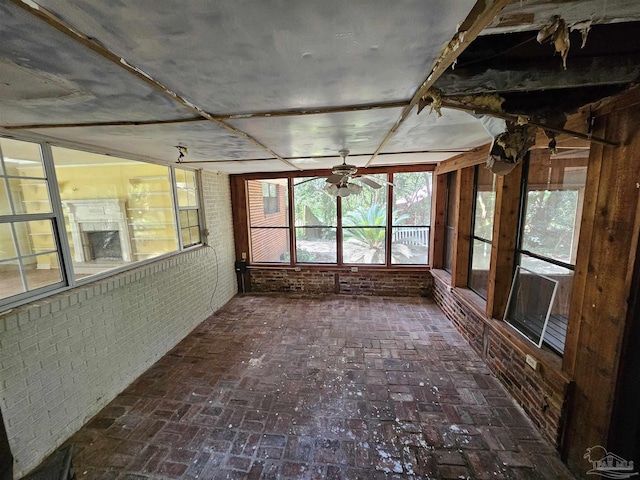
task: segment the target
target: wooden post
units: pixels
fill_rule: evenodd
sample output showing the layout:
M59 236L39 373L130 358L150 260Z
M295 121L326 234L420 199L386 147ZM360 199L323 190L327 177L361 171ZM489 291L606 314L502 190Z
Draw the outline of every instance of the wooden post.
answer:
M470 256L471 221L473 198L474 167L468 167L458 171L458 179L456 191L456 218L453 251L452 274L452 286L457 287L467 287Z
M249 244L249 229L248 222L246 181L241 177L231 175L230 180L232 207L232 213L235 244L236 261L244 260L248 262L250 257ZM237 274L238 291L250 292L250 274L248 270L245 274Z
M446 214L447 178L447 173L440 175L434 175L434 190L432 196L432 219L430 233L430 264L432 269L442 269L444 265L445 220Z
M522 174L522 161L509 174L497 177L495 209L489 277L487 299L487 316L498 319L503 319L511 285L515 256L519 211Z
M575 379L575 395L570 411L565 443L568 464L576 471L586 469L583 457L586 448L596 445L607 445L622 346L628 319L627 312L640 227L639 205L640 159L640 107L635 107L613 112L596 119L594 135L607 135L622 146L616 147L593 146L590 153L581 228L573 286L563 367Z

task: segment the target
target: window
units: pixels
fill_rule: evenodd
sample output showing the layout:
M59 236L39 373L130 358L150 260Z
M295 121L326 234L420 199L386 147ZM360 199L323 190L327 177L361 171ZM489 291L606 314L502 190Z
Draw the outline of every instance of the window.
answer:
M169 171L168 167L52 146L53 157L68 241L72 257L74 277L78 279L128 265L137 261L153 258L178 249L178 245Z
M198 190L195 172L177 168L174 170L175 174L176 193L179 215L180 237L183 248L199 244L201 241L200 217L198 205Z
M566 334L569 304L578 243L587 167L588 151L578 150L566 151L561 155L537 154L525 163L520 233L518 253L520 265L530 271L547 277L558 282L558 288L543 343L559 354L563 353ZM520 331L526 331L527 325L519 325Z
M325 191L326 182L324 178L302 178L294 178L296 260L299 263L337 263L337 199Z
M10 298L17 300L39 293L64 286L64 276L61 264L57 231L57 219L52 206L49 179L45 171L41 147L37 144L9 139L0 138L0 301Z
M278 193L278 184L264 182L262 185L263 207L264 213L265 215L278 213L280 209Z
M364 187L361 192L341 199L342 209L342 240L343 262L347 264L386 264L387 207L387 188L382 187L377 189ZM381 185L386 185L387 174L369 175L374 180L379 179Z
M179 250L177 217L179 217L183 247L200 243L200 219L195 172L176 168L177 183L172 184L170 167L19 140L0 138L0 306L4 308L22 303L35 295L41 295L74 285L92 276L123 269L138 262Z
M313 264L391 266L427 265L429 260L429 238L432 185L432 171L400 173L368 173L367 176L376 181L381 188L365 186L360 193L340 198L328 193L326 177L300 177L246 180L249 225L250 261L255 264ZM265 202L277 203L277 209L272 206L267 207ZM289 195L293 201L289 212Z
M429 242L432 187L432 172L411 172L409 173L395 173L392 178L393 192L391 258L392 264L427 264L429 260Z
M445 221L444 263L444 270L450 273L452 272L453 254L455 227L455 221L456 207L455 203L457 186L457 171L447 173L447 187Z
M471 236L471 253L468 282L468 286L485 300L487 296L488 278L490 265L491 249L495 203L495 175L488 169L483 166L475 165L474 194Z
M274 179L270 180L251 180L247 182L249 209L251 263L290 263L289 241L290 235L288 212L288 186L287 179ZM264 203L265 197L263 193L267 190L277 192L277 199L278 206L277 213L268 213Z

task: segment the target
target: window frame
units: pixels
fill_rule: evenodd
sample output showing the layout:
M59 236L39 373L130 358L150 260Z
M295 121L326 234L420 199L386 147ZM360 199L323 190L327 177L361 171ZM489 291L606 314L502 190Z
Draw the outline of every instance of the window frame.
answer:
M478 241L491 246L494 238L489 239L476 235L475 231L476 225L476 219L478 192L478 185L480 169L481 165L474 165L473 197L471 219L471 225L469 241L469 262L467 278L467 287L486 302L487 299L485 295L475 289L472 284L474 241ZM495 199L494 201L494 217L492 220L492 229L495 216ZM494 188L496 180L494 177ZM490 264L488 273L491 268ZM498 193L494 190L494 194Z
M427 264L397 264L391 262L392 218L388 210L392 208L390 200L392 196L392 185L385 185L381 188L387 188L387 207L386 223L384 227L379 227L385 229L385 262L378 264L352 263L344 262L344 258L342 245L343 239L342 204L342 197L336 197L337 219L336 233L337 251L337 263L327 263L298 262L296 257L295 220L294 195L295 179L301 177L327 177L331 172L327 170L306 170L293 172L289 171L266 173L234 174L230 176L232 185L241 190L244 201L241 207L242 212L234 211L236 234L236 247L239 257L244 257L245 251L248 264L250 268L284 268L299 267L317 269L337 268L375 270L416 270L425 271L431 268L432 253L429 245ZM274 179L286 179L288 187L288 225L284 227L252 227L250 223L248 182L252 180L272 180ZM287 229L289 233L289 261L279 262L252 262L251 228L272 228ZM387 180L391 182L393 173L431 172L432 195L434 191L435 170L436 164L427 164L423 165L376 167L366 168L366 174L385 174ZM430 240L433 225L428 225ZM360 173L365 173L362 167ZM433 195L431 201L433 206Z
M535 259L560 267L575 273L575 264L572 264L523 249L524 235L525 231L528 202L529 173L530 169L531 155L527 155L523 162L520 189L520 200L518 214L518 218L514 256L513 269L513 276L515 274L517 267L522 265L522 255ZM561 358L564 354L564 344L562 353L559 351L542 337L542 343L543 347L548 349ZM581 209L580 207L575 214L578 216ZM554 301L557 301L557 294ZM588 161L586 167L588 171ZM552 303L550 308L554 308ZM567 320L567 328L568 326L568 317ZM577 197L580 198L580 193Z
M454 267L454 252L456 247L455 242L455 232L457 227L456 222L457 212L455 212L455 208L457 192L457 186L460 180L459 178L461 170L454 170L446 173L445 215L444 222L443 264L443 268L447 273L452 274ZM451 244L449 247L448 234L452 235Z
M272 183L262 183L263 195L262 194L263 203L263 215L272 215L280 213L280 209L278 193L278 189L279 185ZM265 191L265 185L267 188L267 196L264 195ZM270 194L273 186L273 191L274 189L273 195Z
M39 145L45 178L47 183L51 212L0 215L0 223L12 225L18 222L42 220L51 220L52 224L53 238L58 256L61 281L56 283L0 299L0 312L6 311L21 305L35 301L81 286L93 283L151 263L165 259L190 250L207 246L205 233L206 229L201 174L200 170L179 164L167 164L160 162L155 162L120 153L91 150L83 148L69 142L52 142L35 135L9 135L2 133L0 138ZM71 250L66 231L63 206L58 185L52 149L53 146L88 153L102 155L109 158L116 157L137 162L167 167L170 184L169 194L176 224L178 249L150 258L134 261L128 264L78 279L74 278ZM197 192L196 197L200 235L200 242L193 245L183 246L179 228L179 209L176 190L175 172L176 168L194 172ZM0 180L8 185L7 175L3 174Z

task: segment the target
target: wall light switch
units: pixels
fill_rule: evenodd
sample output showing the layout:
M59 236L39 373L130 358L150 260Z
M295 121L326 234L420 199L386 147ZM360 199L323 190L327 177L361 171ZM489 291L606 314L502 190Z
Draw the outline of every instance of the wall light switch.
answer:
M358 271L358 267L351 267L350 271L354 273L357 273Z
M532 355L528 354L526 356L526 363L532 368L537 371L538 369L539 364L538 360L533 357Z
M247 253L246 252L242 252L241 257L242 257L242 261L246 261L247 257Z
M294 271L299 272L301 271L301 267L296 267L295 266Z

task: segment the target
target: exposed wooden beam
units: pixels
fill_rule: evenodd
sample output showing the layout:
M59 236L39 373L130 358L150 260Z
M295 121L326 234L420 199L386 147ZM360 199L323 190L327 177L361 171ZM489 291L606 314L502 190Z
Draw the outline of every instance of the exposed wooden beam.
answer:
M390 102L371 104L363 104L339 106L328 107L308 109L296 109L273 111L219 115L215 115L215 118L222 120L235 120L255 118L274 117L300 116L324 114L353 112L397 108L402 108L408 105L409 101L399 101L397 102Z
M522 117L526 119L528 124L557 133L565 134L591 142L607 146L618 146L617 143L582 133L562 128L558 128L534 121L525 116L513 114L475 107L467 105L463 105L453 101L442 100L441 105L446 108L454 109L469 112L478 115L486 115L516 122Z
M67 36L95 52L102 57L128 72L149 85L156 90L180 104L193 112L244 139L265 151L272 157L281 161L292 168L301 169L286 160L255 138L248 134L219 119L175 92L147 73L107 48L97 40L86 35L76 28L70 25L53 13L31 1L21 0L9 0L15 5L37 17Z
M458 67L454 70L450 70L441 75L436 85L446 96L499 93L525 92L622 84L634 82L640 75L640 54L634 54L584 58L580 57L572 58L570 70L559 72L557 68L550 68L550 64L537 61L521 62L516 61L506 62L498 68L476 65L465 68Z
M435 62L431 70L422 84L416 91L408 105L404 107L400 117L395 123L382 141L365 166L368 167L380 153L406 120L413 109L419 101L438 79L455 61L470 44L511 0L478 0L469 14L456 33Z
M490 148L490 144L488 144L483 146L461 154L443 161L439 163L435 170L435 174L438 175L483 163L487 160Z

